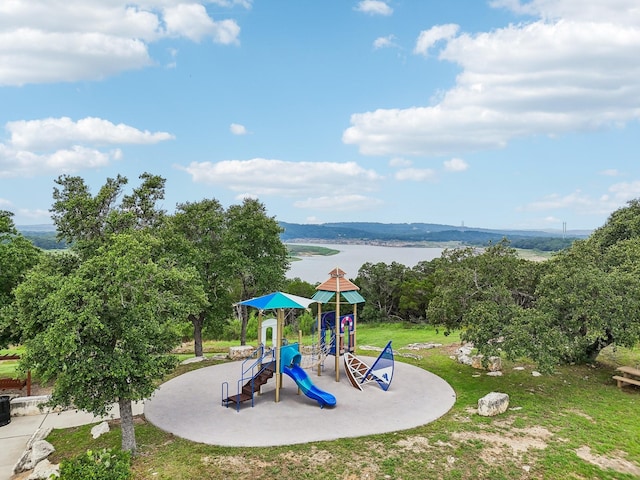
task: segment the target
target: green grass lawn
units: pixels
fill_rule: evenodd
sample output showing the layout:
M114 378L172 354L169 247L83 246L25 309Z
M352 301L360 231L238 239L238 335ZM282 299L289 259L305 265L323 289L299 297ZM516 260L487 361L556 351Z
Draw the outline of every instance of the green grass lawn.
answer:
M357 344L383 347L390 339L398 353L409 343L441 343L442 347L410 352L419 358L395 358L433 372L449 382L457 394L457 401L449 413L431 424L395 433L271 448L232 448L198 444L172 436L139 419L135 430L139 451L133 463L135 479L383 479L568 479L631 479L640 477L640 387L618 389L611 377L618 364L637 365L640 361L640 350L606 349L595 365L566 366L549 375L533 376L534 366L526 361L504 363L502 377L489 377L486 373L458 363L451 358L460 341L457 336L447 336L431 327L408 327L394 324L378 326L358 325ZM51 459L56 462L91 449L120 446L120 432L116 424L109 433L93 441L89 426L53 431L48 440L57 448ZM475 413L478 399L493 390L510 395L510 410L497 417L481 417ZM208 352L224 351L229 345L206 344ZM203 365L193 364L177 368L176 375ZM305 428L300 425L283 425L283 428ZM364 356L372 353L359 350ZM513 370L522 365L525 370Z
M4 360L0 362L0 378L19 378L25 375L20 375L17 371L19 360ZM17 347L10 349L0 349L0 358L4 355L19 355L25 350L21 347Z

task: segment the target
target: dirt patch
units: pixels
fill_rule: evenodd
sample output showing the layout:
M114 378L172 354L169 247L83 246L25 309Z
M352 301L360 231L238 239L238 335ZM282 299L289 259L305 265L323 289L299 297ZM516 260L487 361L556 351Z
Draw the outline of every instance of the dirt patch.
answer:
M427 438L419 436L413 436L399 441L395 444L400 448L416 453L420 453L432 447Z
M585 413L579 410L575 409L568 409L567 412L586 419L590 421L592 423L596 423L594 419L592 417Z
M602 469L610 469L620 473L640 476L640 466L623 458L626 454L623 452L614 452L615 456L609 457L592 453L590 447L584 446L576 450L578 457Z
M289 464L300 465L304 463L316 466L323 465L330 463L333 459L333 455L329 452L325 450L320 450L313 446L311 453L302 457L298 453L288 452L278 455L285 463Z
M201 462L205 465L209 465L216 466L220 468L227 469L236 473L245 475L252 474L256 471L261 471L268 467L267 463L253 459L249 464L243 456L231 456L217 457L205 456L201 458Z
M480 455L483 461L489 464L493 464L500 461L504 456L506 450L511 451L512 455L518 458L531 449L544 450L547 446L547 442L553 434L543 427L531 427L526 429L512 428L499 433L487 432L456 432L452 433L452 439L462 441L479 441L483 443L484 447Z

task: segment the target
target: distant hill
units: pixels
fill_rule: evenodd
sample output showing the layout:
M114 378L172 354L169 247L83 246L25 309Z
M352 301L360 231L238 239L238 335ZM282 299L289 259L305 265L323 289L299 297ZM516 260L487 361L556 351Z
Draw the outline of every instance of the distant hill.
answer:
M445 242L456 242L466 245L481 246L497 242L506 237L514 248L536 249L546 251L557 251L568 247L575 239L587 237L590 233L581 231L563 233L550 231L526 230L499 230L424 223L401 223L395 224L359 222L349 222L314 224L300 224L279 222L284 231L281 235L283 241L295 241L314 240L339 243L344 242L400 242L404 243Z
M65 241L58 242L56 235L56 230L54 225L44 224L39 225L31 225L23 226L17 225L16 228L24 237L29 239L36 246L45 250L51 250L64 249L68 246Z
M49 224L39 224L35 225L17 225L16 227L21 233L28 232L56 232L55 225Z
M524 230L509 230L489 229L425 223L386 223L364 222L346 222L315 224L302 224L279 222L284 231L281 235L282 242L301 241L321 241L329 243L402 243L407 244L456 242L463 245L484 246L490 242L494 243L506 238L510 241L512 247L545 251L558 251L568 247L577 239L587 237L592 233L588 231L569 231L564 234L558 231ZM65 242L58 243L55 238L55 225L39 225L17 226L18 230L38 246L45 249L57 249L66 247Z

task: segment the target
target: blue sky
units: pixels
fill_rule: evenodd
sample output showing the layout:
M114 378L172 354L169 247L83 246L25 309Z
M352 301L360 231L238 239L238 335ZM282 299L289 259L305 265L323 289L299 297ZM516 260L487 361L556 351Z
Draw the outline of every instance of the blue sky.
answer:
M0 208L13 212L16 225L49 223L54 181L61 173L82 176L95 193L108 177L127 175L133 188L144 171L167 178L164 208L171 213L177 203L216 197L226 207L248 196L262 200L269 215L286 222L315 223L344 221L421 222L492 228L557 229L594 229L604 224L611 213L640 195L640 163L636 160L640 139L640 9L636 0L325 0L321 1L271 0L38 0L0 1L0 203Z

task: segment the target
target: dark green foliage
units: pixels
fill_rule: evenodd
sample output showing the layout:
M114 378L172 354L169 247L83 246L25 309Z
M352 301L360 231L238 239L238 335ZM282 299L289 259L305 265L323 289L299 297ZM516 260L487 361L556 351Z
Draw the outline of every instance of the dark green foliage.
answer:
M94 197L82 177L65 175L60 176L55 182L58 186L54 188L53 194L54 202L51 211L59 239L73 244L73 248L84 258L89 256L112 235L137 229L154 228L160 225L164 217L164 211L156 207L156 203L164 197L164 178L144 172L140 177L143 183L130 194L123 195L124 186L128 183L128 178L118 175L115 179L109 178ZM116 202L122 197L120 204Z
M71 460L63 460L60 465L60 480L128 480L132 478L131 467L131 456L129 452L118 450L105 449L98 451L89 450L85 453Z
M362 265L358 272L358 276L354 283L360 287L360 292L366 301L362 307L360 320L364 322L401 321L400 313L400 300L403 286L410 268L396 262L389 264L381 262L375 264L369 263Z
M12 219L13 213L0 209L0 349L10 344L19 342L22 334L16 324L15 313L11 305L14 299L13 291L24 278L28 270L34 266L41 260L42 254L33 244L16 230Z
M23 368L30 369L44 381L55 380L51 404L82 409L98 415L105 415L115 401L119 403L124 432L133 433L132 417L125 421L122 411L134 401L146 398L156 389L156 382L175 367L174 357L167 355L180 341L178 325L189 312L202 310L208 303L194 268L177 268L164 255L160 240L147 233L135 231L130 233L112 235L74 270L67 271L58 264L33 270L16 290L17 313L25 335L26 352L22 359ZM123 437L123 449L135 451L135 440Z
M428 307L430 321L451 330L461 329L461 339L472 342L480 352L486 355L506 354L509 358L528 357L535 361L541 370L549 371L559 364L593 362L602 349L610 345L633 347L640 339L640 202L633 200L628 206L613 213L607 223L586 240L575 241L570 248L541 264L517 259L504 242L480 252L470 249L445 252L435 273L435 294Z
M260 202L254 199L245 199L241 205L231 205L226 212L225 223L224 246L222 258L226 273L235 283L238 301L269 293L281 289L285 281L285 275L289 265L287 248L281 241L280 236L282 230L275 218L267 216L265 206ZM246 307L241 307L240 314L242 323L241 344L245 344L248 315Z
M188 314L187 318L192 326L191 332L194 340L194 356L203 356L202 340L206 330L206 335L219 337L222 333L225 320L230 317L232 300L230 296L232 281L223 257L225 222L225 211L216 199L205 199L199 202L178 204L174 215L168 217L159 234L163 240L167 253L179 264L195 268L207 293L209 303L206 309Z

